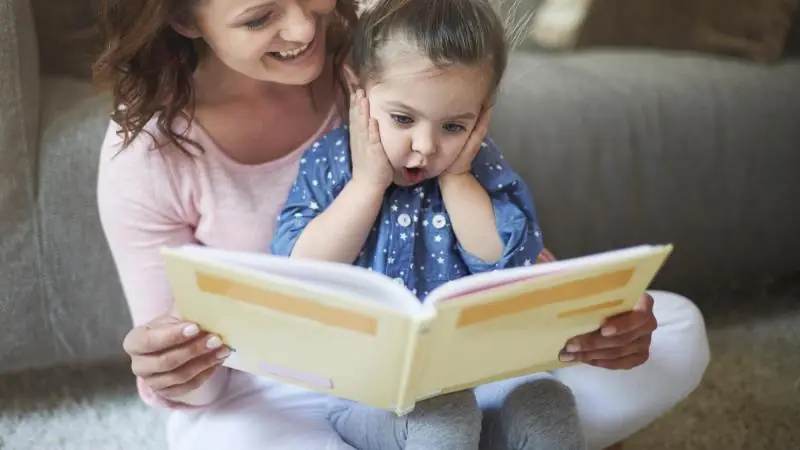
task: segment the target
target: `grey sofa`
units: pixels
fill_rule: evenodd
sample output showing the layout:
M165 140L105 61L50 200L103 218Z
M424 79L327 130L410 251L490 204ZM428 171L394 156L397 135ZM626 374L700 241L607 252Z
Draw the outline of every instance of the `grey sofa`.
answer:
M532 185L548 246L563 257L631 244L671 241L678 247L659 280L657 285L682 290L756 273L780 273L800 268L800 242L797 238L800 184L795 178L800 159L800 60L791 58L770 68L711 56L633 51L598 51L567 55L515 54L493 123L493 134L508 157ZM64 66L86 55L54 42L47 34L66 16L61 8L86 1L0 0L0 373L70 363L89 363L122 356L121 340L131 324L96 212L95 191L98 150L108 120L109 98L91 89L85 71Z

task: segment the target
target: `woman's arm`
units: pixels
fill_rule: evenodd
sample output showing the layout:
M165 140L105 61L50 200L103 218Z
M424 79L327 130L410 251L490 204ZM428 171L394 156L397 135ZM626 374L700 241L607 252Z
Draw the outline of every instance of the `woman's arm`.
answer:
M122 286L134 326L149 331L145 325L174 313L174 300L159 250L163 246L170 246L195 242L192 230L182 218L170 173L158 152L150 151L149 140L141 139L122 152L118 152L118 140L113 123L109 128L103 147L97 185L98 207L101 222ZM208 379L201 387L183 395L167 398L157 395L141 377L137 377L140 396L148 404L166 407L207 404L216 399L227 379L227 370L213 365L214 353L205 360L194 361L183 370L206 370ZM204 352L206 343L198 340L211 338L199 331L194 337L195 347ZM156 332L149 334L131 333L142 336L141 340L155 339ZM142 357L143 362L153 361Z

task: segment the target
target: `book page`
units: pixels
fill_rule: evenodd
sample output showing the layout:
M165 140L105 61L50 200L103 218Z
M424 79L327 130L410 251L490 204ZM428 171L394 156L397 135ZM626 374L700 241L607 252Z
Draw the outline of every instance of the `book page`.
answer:
M575 270L580 267L586 267L615 260L634 258L650 253L654 247L649 245L633 247L547 263L515 268L500 270L473 275L449 282L432 291L425 300L425 303L433 305L438 302L449 300L483 291L506 286L513 283L528 280L532 278L550 274L564 270Z
M347 298L352 298L357 301L378 302L390 308L403 311L413 316L421 314L424 308L411 292L385 275L356 266L320 261L291 259L265 254L226 251L199 246L192 245L181 247L179 251L205 261L222 261L268 274L272 278L284 284L302 284L303 288Z

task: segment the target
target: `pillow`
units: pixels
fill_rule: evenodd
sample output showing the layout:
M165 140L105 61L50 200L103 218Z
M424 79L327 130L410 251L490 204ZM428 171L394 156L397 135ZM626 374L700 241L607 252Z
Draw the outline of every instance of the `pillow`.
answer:
M610 46L619 47L631 46L696 51L741 57L760 62L774 62L782 57L788 33L800 0L544 0L532 24L529 39L538 46L553 49L573 49Z

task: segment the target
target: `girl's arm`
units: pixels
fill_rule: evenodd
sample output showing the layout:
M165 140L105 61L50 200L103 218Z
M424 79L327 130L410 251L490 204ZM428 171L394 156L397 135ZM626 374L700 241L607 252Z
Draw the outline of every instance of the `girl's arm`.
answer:
M439 184L445 207L450 219L456 238L460 245L465 251L486 262L497 262L502 256L504 246L497 229L493 204L487 192L470 171L462 174L452 174L446 173L439 177Z
M346 263L350 264L354 262L363 247L380 211L384 192L368 184L360 184L355 180L350 180L333 202L324 211L309 222L301 232L290 254L293 258L307 258Z
M273 254L298 258L307 258L352 264L361 251L380 211L385 190L375 184L352 177L348 127L340 127L329 132L309 149L301 160L299 174L290 190L284 206L278 217L278 224L271 248Z
M492 270L534 264L543 248L542 235L538 224L532 196L526 183L508 164L490 139L486 138L474 159L470 170L471 180L462 184L466 186L472 181L468 191L462 192L454 189L448 194L458 199L445 204L458 241L457 247L472 274ZM483 192L482 203L477 203L477 194L470 199L465 193L480 187ZM448 188L457 188L452 180L441 183L442 194L445 199L447 183L453 183ZM487 242L491 242L493 254L489 255L477 252L488 247ZM465 235L465 229L475 235ZM482 243L482 249L477 245Z

